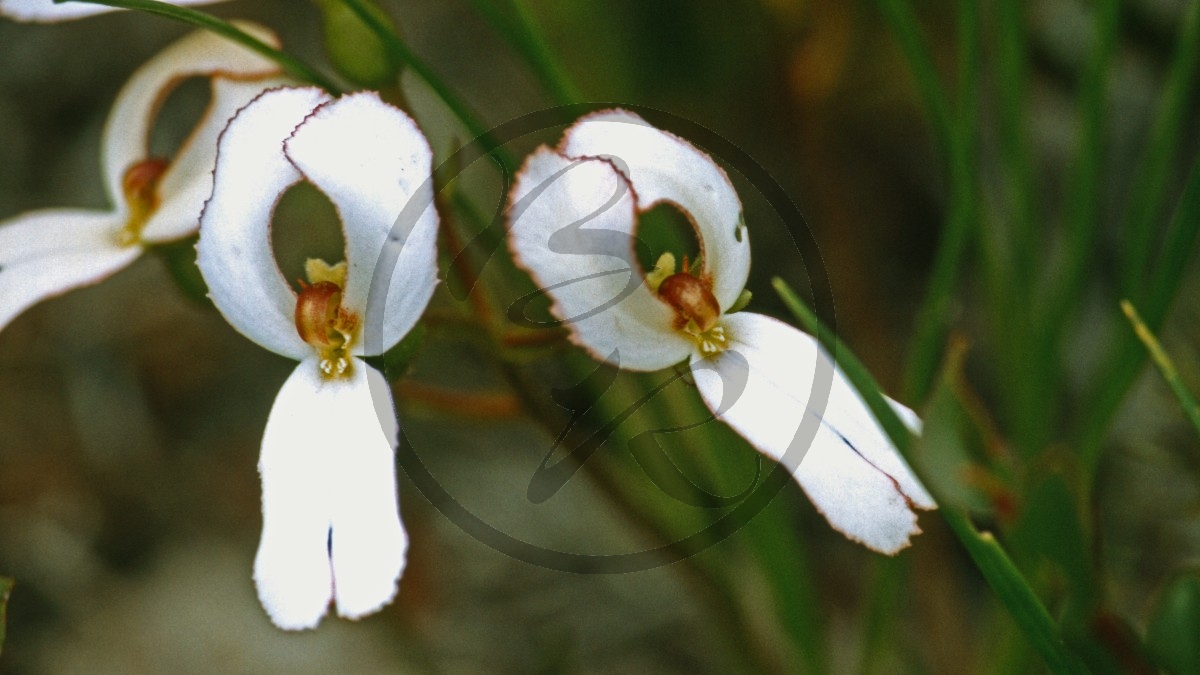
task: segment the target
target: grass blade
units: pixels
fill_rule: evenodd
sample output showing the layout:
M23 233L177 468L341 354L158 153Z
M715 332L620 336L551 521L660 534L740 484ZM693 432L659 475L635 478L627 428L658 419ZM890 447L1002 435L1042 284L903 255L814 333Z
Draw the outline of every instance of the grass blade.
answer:
M978 8L975 2L959 2L960 87L959 113L953 123L950 151L950 191L945 228L941 237L924 303L918 314L913 345L906 368L906 392L915 400L922 400L929 392L944 345L954 291L976 213L976 162L980 45Z
M1132 326L1137 337L1145 347L1164 379L1172 390L1195 429L1200 433L1200 406L1182 381L1176 368L1154 334L1141 318L1133 304L1124 299L1121 303L1122 309Z
M186 7L178 6L155 0L54 0L55 4L67 1L77 1L92 4L134 10L165 17L213 32L245 46L280 65L284 72L298 80L318 86L334 95L340 94L340 88L329 79L298 59L263 42L223 20L209 14Z
M472 6L528 63L541 83L559 104L581 103L584 99L579 89L558 63L523 0L511 0L511 17L492 0L468 0Z
M1196 87L1195 75L1200 54L1200 3L1191 3L1185 11L1183 23L1159 106L1159 112L1153 123L1148 145L1134 174L1135 182L1131 194L1129 207L1122 230L1127 236L1123 269L1123 289L1136 294L1150 254L1153 227L1161 211L1164 192L1169 184L1170 171L1179 146L1179 140L1191 99Z
M1074 163L1076 170L1070 179L1064 218L1066 233L1065 257L1059 265L1061 284L1055 289L1042 320L1044 337L1040 354L1045 359L1051 358L1067 324L1065 318L1076 304L1083 289L1087 267L1099 228L1100 181L1104 162L1104 125L1108 108L1106 101L1108 72L1115 51L1120 6L1118 0L1101 0L1094 35L1094 51L1083 76L1080 143Z
M1159 330L1177 290L1200 235L1200 158L1193 165L1183 194L1172 220L1163 248L1162 257L1154 267L1155 275L1144 298L1135 298L1142 309L1145 324L1153 331ZM1132 335L1128 334L1120 340L1108 363L1097 391L1087 399L1087 415L1082 421L1075 436L1083 467L1089 476L1094 474L1101 453L1103 436L1124 395L1141 368L1145 355Z
M915 15L905 0L878 0L879 7L899 42L927 114L935 137L943 152L949 155L952 133L948 99L941 84L930 53L921 34Z

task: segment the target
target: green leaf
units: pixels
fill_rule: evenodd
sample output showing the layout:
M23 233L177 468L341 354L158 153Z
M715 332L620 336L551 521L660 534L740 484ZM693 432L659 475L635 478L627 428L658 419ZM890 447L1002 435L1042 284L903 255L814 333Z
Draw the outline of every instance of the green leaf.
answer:
M1157 610L1150 623L1147 638L1148 646L1152 654L1162 668L1176 675L1188 675L1200 672L1200 573L1193 572L1177 579L1163 591Z
M978 531L961 510L951 505L941 505L939 512L966 550L980 572L1053 673L1088 673L1078 656L1067 648L1060 630L1023 575L991 533ZM803 328L816 336L860 395L899 452L911 465L915 465L912 436L885 399L878 385L861 363L798 297L782 279L776 278L772 284L784 303L800 322ZM918 475L928 487L932 482L918 471Z
M212 15L192 9L154 0L70 0L111 7L134 10L162 16L207 30L243 45L277 63L289 75L299 80L319 86L335 96L341 93L339 87L315 70L298 59L263 42L239 29L235 26ZM69 0L54 0L55 4Z
M7 617L7 605L10 595L15 583L13 579L0 576L0 653L2 653L6 637Z

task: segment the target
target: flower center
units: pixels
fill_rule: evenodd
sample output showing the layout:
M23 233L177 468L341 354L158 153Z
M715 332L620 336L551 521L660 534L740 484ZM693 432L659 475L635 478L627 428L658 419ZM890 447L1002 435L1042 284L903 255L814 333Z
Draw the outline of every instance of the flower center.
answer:
M295 322L298 333L305 342L316 349L320 355L319 366L323 376L331 379L351 376L353 363L349 351L357 337L360 322L357 316L341 306L342 292L345 284L346 266L344 262L331 266L320 260L310 259L306 266L309 283L301 282L301 290L298 295L295 313Z
M706 355L718 353L727 347L728 339L722 326L718 325L721 317L720 305L711 291L711 283L697 277L686 271L687 265L685 260L684 272L674 273L674 257L664 253L654 273L657 277L650 280L660 297L674 309L676 316L675 327L686 334Z
M159 205L158 185L168 166L168 162L160 158L150 158L134 164L127 169L122 180L122 190L129 209L129 218L117 235L118 243L122 246L131 246L141 242L141 230Z

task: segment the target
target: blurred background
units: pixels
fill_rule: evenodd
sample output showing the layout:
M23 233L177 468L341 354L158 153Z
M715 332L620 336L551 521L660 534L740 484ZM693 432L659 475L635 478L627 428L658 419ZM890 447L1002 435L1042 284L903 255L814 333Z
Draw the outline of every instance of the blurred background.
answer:
M703 125L755 158L797 204L815 241L836 309L817 307L888 392L927 417L921 474L1004 542L1077 653L1096 672L1152 672L1194 662L1162 652L1163 634L1200 639L1200 600L1173 583L1200 567L1200 440L1120 313L1118 299L1146 297L1147 314L1186 384L1200 385L1200 278L1189 261L1195 217L1172 220L1198 152L1194 58L1176 48L1196 39L1196 3L1179 0L984 2L970 10L951 2L801 0L551 2L379 1L409 46L492 126L561 102L505 31L517 22L534 27L581 101L654 107ZM0 574L14 579L0 673L307 672L729 672L1036 673L1046 668L936 512L920 516L923 533L896 559L880 557L833 532L795 485L788 485L750 525L688 560L622 575L568 574L521 562L476 541L444 516L400 473L402 513L412 542L398 600L357 624L328 617L316 631L289 635L274 628L256 601L250 572L261 524L256 458L266 415L292 364L241 338L210 308L181 292L168 269L177 252L144 257L105 283L38 304L0 333ZM513 537L554 550L607 555L655 548L699 529L721 512L671 504L629 460L625 439L648 425L704 419L685 381L658 408L634 417L558 495L541 505L528 501L525 488L569 413L549 403L549 388L573 385L592 362L562 342L500 353L471 327L471 306L442 289L431 306L423 347L394 389L407 440L432 474L464 507ZM136 67L191 29L163 18L122 12L53 26L0 22L0 219L48 206L105 207L98 153L101 128L116 93ZM752 309L792 320L770 285L778 275L806 294L816 273L804 266L792 232L748 180L735 174L753 243ZM663 442L695 482L719 494L736 494L755 478L755 453L727 429L707 425ZM285 274L314 254L336 259L341 242L328 205L316 191L296 188L276 212L276 246ZM329 74L320 10L313 2L237 0L204 8L223 17L253 19L279 32L285 49ZM443 160L471 135L408 69L391 99L405 100ZM464 171L463 197L441 215L461 240L496 203L498 176L482 161ZM196 121L207 95L205 83L187 81L164 104L151 148L168 156ZM484 268L482 286L499 312L529 288L502 255ZM612 398L629 401L670 374L619 377ZM562 134L557 127L510 144L517 158ZM1183 620L1163 620L1165 597L1179 598ZM531 382L543 400L531 403L513 382Z

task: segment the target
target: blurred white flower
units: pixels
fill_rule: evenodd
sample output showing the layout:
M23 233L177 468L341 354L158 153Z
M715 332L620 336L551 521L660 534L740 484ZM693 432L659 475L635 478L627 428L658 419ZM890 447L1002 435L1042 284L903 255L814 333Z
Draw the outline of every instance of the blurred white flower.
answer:
M277 396L265 427L259 466L263 485L263 532L253 571L261 602L275 623L286 630L316 627L333 598L342 617L357 618L376 611L393 599L405 561L407 538L399 517L394 462L398 428L387 381L358 357L381 354L396 343L415 325L435 289L437 216L430 182L432 152L414 120L369 92L333 99L313 87L268 91L236 115L220 140L212 195L202 217L197 259L214 303L234 328L266 349L300 362ZM310 259L307 282L297 294L283 278L273 256L270 228L273 209L286 189L305 179L331 199L342 221L347 261L333 266ZM396 220L409 201L418 206L411 219ZM376 263L397 260L385 270Z
M813 338L771 317L747 312L729 313L745 288L750 266L750 249L739 198L725 173L710 157L682 139L655 128L631 112L616 110L586 116L569 128L557 149L541 147L524 162L512 195L509 244L514 256L553 300L552 312L569 326L573 340L597 358L631 370L659 370L689 359L699 393L708 407L760 451L777 460L786 459L795 478L835 529L875 550L892 555L908 545L910 537L920 532L914 510L936 508L932 499L895 450L859 396ZM679 269L674 255L664 254L649 275L642 274L634 253L637 215L663 202L680 208L694 225L700 244L699 263L690 269L685 256ZM833 379L826 406L821 410L821 373ZM915 430L920 424L913 412L893 402L895 409ZM815 437L806 453L801 443L814 432Z
M0 0L0 15L19 21L28 22L49 23L76 19L119 10L119 8L74 1L57 3L53 0ZM213 4L225 0L166 0L167 4L180 5L192 5Z
M46 298L101 281L135 260L146 246L187 237L196 231L203 204L211 189L217 137L234 113L266 88L280 85L279 67L250 50L207 32L195 32L170 46L140 67L120 92L104 127L102 141L102 168L113 209L104 211L67 208L32 211L0 222L0 330L29 307ZM211 78L212 98L207 111L171 161L149 157L149 136L157 109L176 84L193 75ZM275 36L265 28L243 22L239 27L275 44Z

